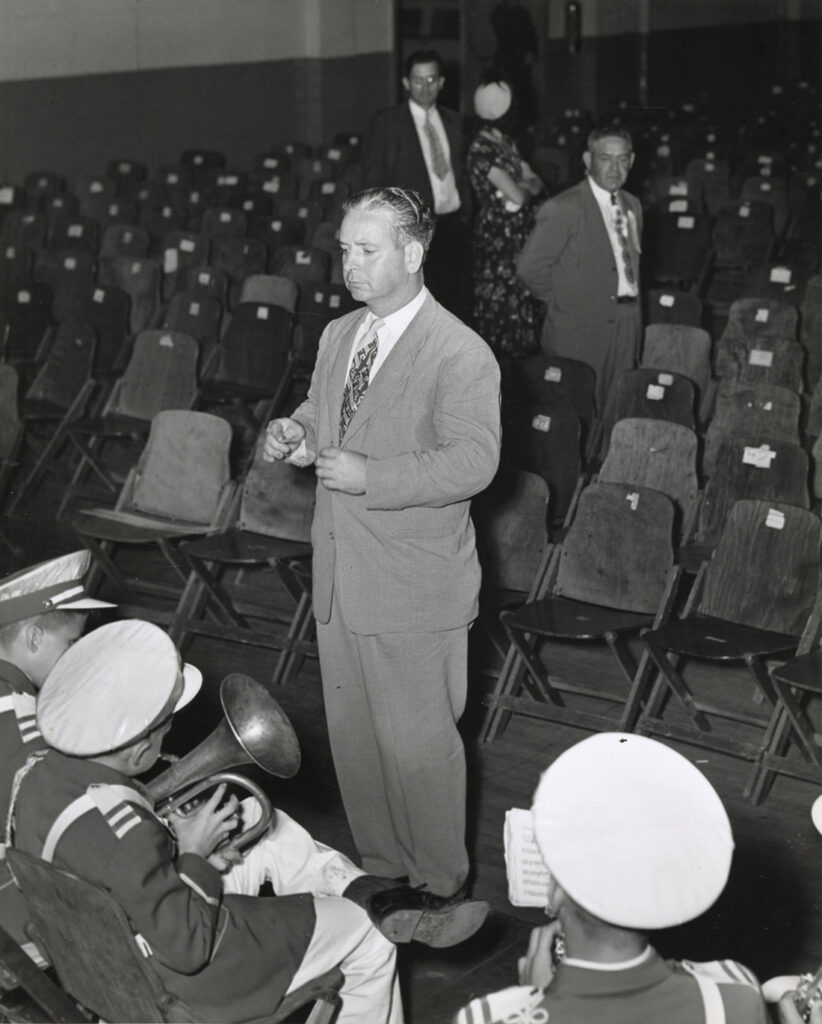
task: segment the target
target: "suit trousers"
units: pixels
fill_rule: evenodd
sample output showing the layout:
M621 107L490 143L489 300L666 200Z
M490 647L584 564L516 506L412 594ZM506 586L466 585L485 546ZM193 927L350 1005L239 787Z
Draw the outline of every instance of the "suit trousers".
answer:
M332 753L346 814L365 871L387 877L408 876L412 885L425 885L434 893L450 897L464 883L469 869L465 839L466 770L464 749L457 725L466 703L468 626L443 631L370 635L354 634L347 628L343 609L335 593L329 622L316 624L324 696Z

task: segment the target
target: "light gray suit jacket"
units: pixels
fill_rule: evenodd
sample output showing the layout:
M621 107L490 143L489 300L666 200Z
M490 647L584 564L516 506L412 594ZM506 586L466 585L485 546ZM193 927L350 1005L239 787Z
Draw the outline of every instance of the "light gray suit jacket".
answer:
M335 576L347 626L357 634L446 630L465 625L476 616L480 574L469 510L470 498L489 484L497 469L500 441L499 368L491 351L482 339L429 296L380 368L350 422L341 447L368 456L366 493L360 496L331 491L319 483L312 531L314 612L320 623L329 621ZM305 427L309 454L338 444L339 417L351 345L365 311L359 309L329 324L322 337L308 397L292 416Z

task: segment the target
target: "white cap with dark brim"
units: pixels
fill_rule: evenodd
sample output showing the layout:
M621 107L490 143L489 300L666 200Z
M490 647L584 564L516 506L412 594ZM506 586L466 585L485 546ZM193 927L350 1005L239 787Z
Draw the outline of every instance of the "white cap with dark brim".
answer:
M613 925L643 931L674 926L693 919L709 908L720 895L728 879L734 845L730 823L720 798L704 775L686 758L658 741L632 734L602 733L584 739L559 756L540 778L532 808L536 840L550 873L570 897L593 915Z
M83 636L59 658L40 691L37 703L37 724L46 742L61 752L74 756L91 757L117 750L137 740L190 702L201 688L202 676L198 669L188 664L181 665L176 647L168 635L156 625L140 620L123 620L105 625Z
M86 611L94 609L115 607L113 603L92 598L86 593L83 580L89 568L91 557L87 550L80 550L26 568L0 581L0 626L20 621L57 610Z

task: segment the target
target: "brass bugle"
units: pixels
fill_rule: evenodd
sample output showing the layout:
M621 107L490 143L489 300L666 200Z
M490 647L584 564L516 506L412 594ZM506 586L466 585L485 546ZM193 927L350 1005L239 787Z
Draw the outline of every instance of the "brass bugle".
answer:
M231 845L238 848L249 844L268 829L272 814L270 801L260 787L241 775L227 771L232 767L251 763L280 778L290 778L298 771L301 758L298 740L289 720L274 698L255 679L240 673L231 673L220 683L220 699L224 715L223 721L196 747L147 785L159 815L166 815L194 799L201 793L225 781L245 789L261 804L262 818L231 841Z

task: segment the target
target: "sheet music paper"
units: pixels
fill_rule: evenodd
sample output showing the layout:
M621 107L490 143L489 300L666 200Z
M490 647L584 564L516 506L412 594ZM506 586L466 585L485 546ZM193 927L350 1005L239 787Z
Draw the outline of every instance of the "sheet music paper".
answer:
M509 889L509 900L513 906L545 908L548 901L548 870L535 841L532 815L529 809L512 808L506 812L504 831L504 852Z

